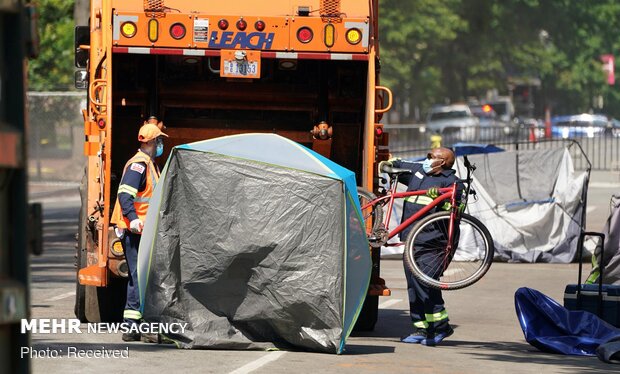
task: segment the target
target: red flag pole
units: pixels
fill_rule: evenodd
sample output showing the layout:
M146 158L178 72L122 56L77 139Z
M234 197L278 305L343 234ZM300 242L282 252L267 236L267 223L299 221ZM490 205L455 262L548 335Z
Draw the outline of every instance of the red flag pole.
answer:
M545 109L545 136L548 140L549 139L552 137L551 120L551 114L550 109L551 108L547 107Z

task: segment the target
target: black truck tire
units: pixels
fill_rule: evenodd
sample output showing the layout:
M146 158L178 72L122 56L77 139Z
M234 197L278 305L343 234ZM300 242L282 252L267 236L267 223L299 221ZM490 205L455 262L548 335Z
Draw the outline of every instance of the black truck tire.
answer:
M378 318L378 306L379 296L375 296L367 295L356 323L354 327L354 331L373 331Z
M86 291L86 286L80 284L78 278L80 269L86 267L86 238L85 234L86 226L87 214L85 206L87 197L87 182L86 171L85 171L80 187L80 192L81 204L78 225L78 232L76 238L76 290L74 312L76 317L82 322L87 322L85 305Z

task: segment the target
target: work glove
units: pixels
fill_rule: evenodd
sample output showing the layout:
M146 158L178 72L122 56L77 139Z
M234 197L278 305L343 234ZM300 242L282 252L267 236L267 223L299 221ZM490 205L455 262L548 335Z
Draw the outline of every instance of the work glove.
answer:
M466 208L466 204L464 203L460 203L457 209L459 214L465 213L464 212ZM450 210L452 206L450 202L445 202L441 207L442 210L448 211Z
M428 189L426 193L427 196L433 199L435 199L440 195L438 187L432 187Z
M143 226L144 226L142 221L138 218L133 220L130 222L130 231L137 234L142 232Z

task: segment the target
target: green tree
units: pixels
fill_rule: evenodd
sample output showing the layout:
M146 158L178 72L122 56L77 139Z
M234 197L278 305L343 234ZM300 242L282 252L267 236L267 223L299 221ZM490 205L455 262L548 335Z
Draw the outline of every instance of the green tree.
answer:
M581 1L561 0L386 0L381 2L380 38L383 71L382 80L393 88L402 120L413 120L413 113L404 111L405 103L412 107L419 107L423 112L434 103L465 101L473 97L484 97L487 91L493 89L504 95L511 94L511 84L525 78L542 82L536 92L537 116L541 116L544 107L549 106L556 114L573 113L593 110L615 115L620 115L620 94L617 87L606 84L599 56L620 50L620 29L616 28L620 20L620 3L614 0ZM605 108L597 108L598 97L604 97Z
M74 0L39 0L37 6L39 14L38 24L40 41L40 55L29 63L29 90L38 91L69 90L73 88L73 74L74 70L73 57L74 19L73 21Z
M435 63L443 45L448 41L454 40L465 27L465 22L453 11L461 0L421 0L415 1L387 0L381 2L380 19L381 56L384 75L382 77L384 83L391 87L395 93L396 103L399 113L403 113L405 107L418 108L429 104L439 93L441 87L436 83L440 76L440 71ZM407 117L412 118L414 113L412 109Z
M617 87L611 87L606 84L600 58L602 54L612 53L620 47L620 32L616 26L620 18L620 4L611 0L573 2L557 0L549 3L540 2L545 12L553 12L554 16L548 23L550 37L557 54L552 60L554 67L543 76L544 81L549 87L550 102L556 113L572 113L592 110L597 111L603 110L609 114L618 114L619 110L616 95ZM610 100L605 108L596 108L594 97L598 96L605 96Z

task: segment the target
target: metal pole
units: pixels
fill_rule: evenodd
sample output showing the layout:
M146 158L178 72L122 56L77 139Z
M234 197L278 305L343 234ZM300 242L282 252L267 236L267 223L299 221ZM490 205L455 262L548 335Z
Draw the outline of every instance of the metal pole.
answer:
M40 129L40 121L36 121L34 125L34 130L35 136L34 143L34 150L36 162L36 180L40 181L42 180L41 169L41 157L40 146L41 142Z

